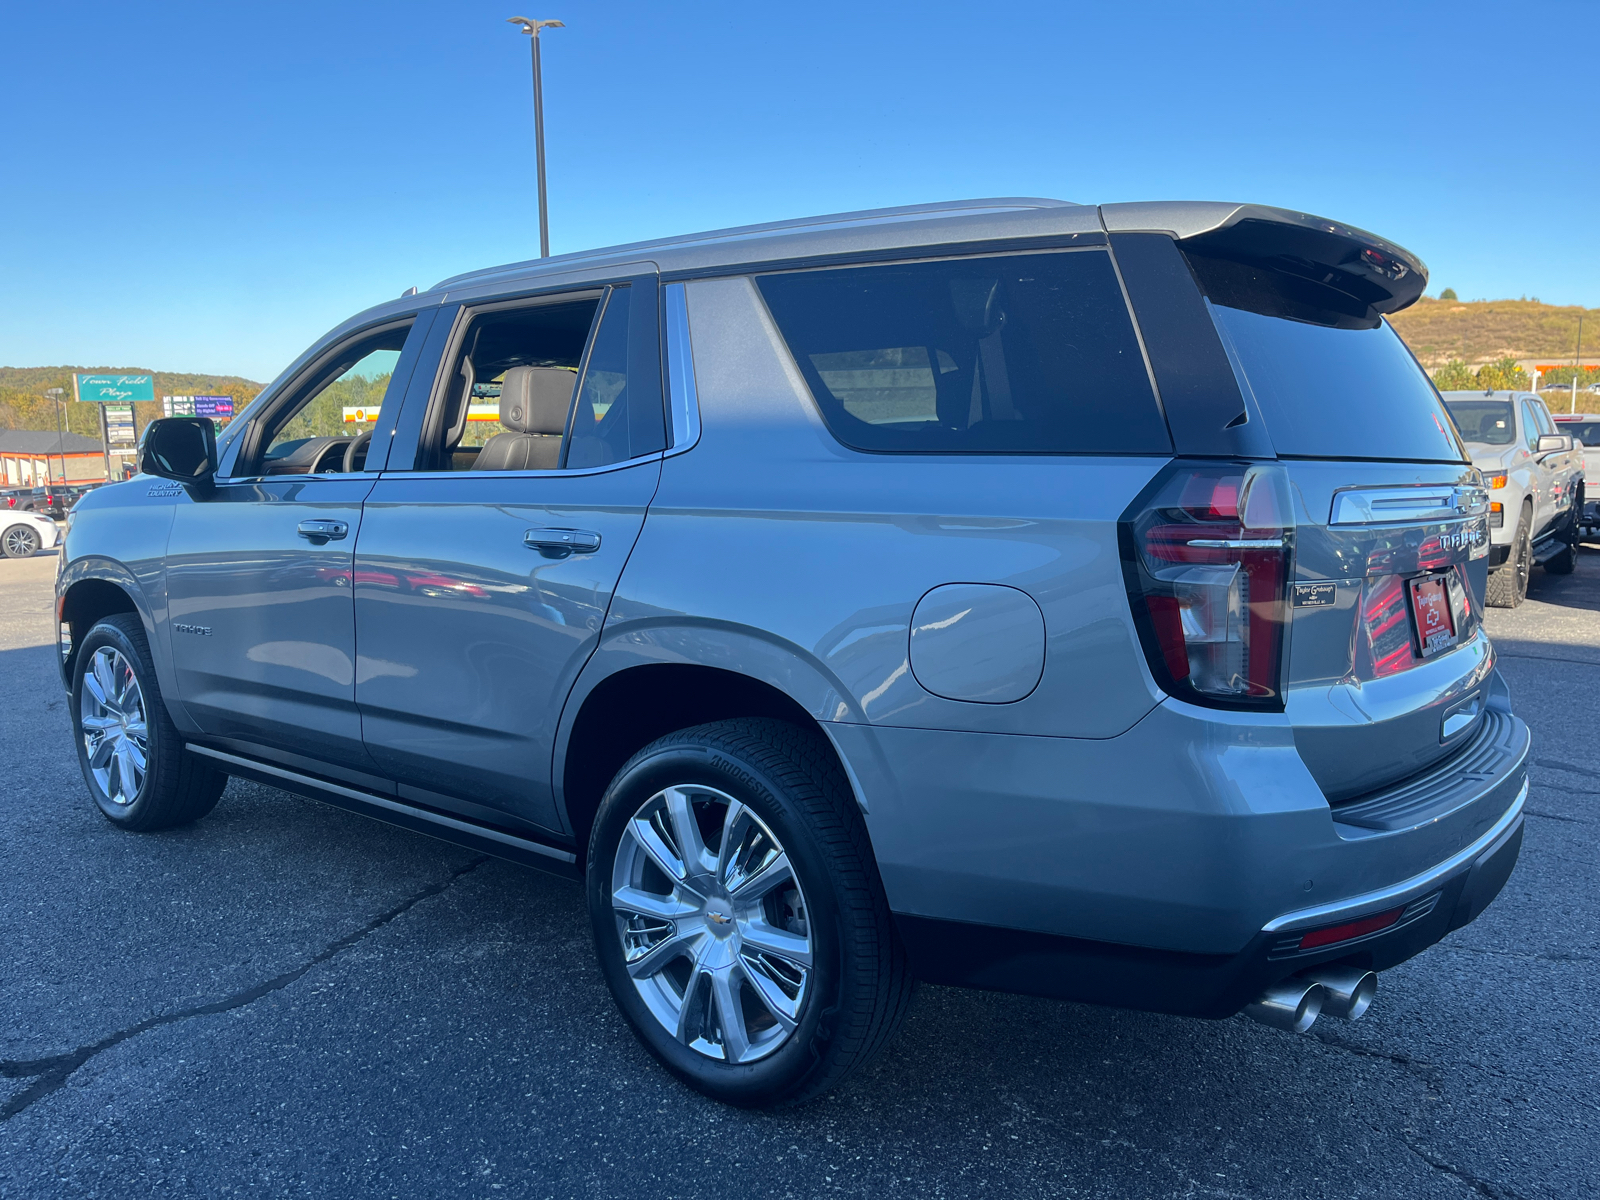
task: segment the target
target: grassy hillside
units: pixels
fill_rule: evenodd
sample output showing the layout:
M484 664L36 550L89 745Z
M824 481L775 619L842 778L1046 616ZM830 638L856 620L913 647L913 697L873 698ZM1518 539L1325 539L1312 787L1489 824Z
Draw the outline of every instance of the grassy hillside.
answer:
M1456 361L1476 366L1496 360L1536 357L1554 363L1572 361L1580 313L1584 315L1585 363L1600 362L1600 310L1546 305L1534 300L1457 301L1425 299L1391 318L1394 326L1430 372ZM63 387L70 398L72 372L102 372L154 374L156 394L225 394L234 396L240 408L260 391L263 385L242 377L149 371L138 367L0 367L0 428L55 429L56 411L43 392L50 387ZM64 404L70 430L98 437L98 416L92 404ZM136 407L139 424L160 415L160 402Z
M1600 310L1546 305L1534 300L1456 301L1425 299L1392 317L1391 322L1424 365L1433 370L1454 359L1477 365L1497 359L1539 357L1556 363L1573 361L1579 314L1584 314L1585 362L1600 362Z
M47 388L58 387L65 389L64 425L69 431L99 437L99 417L95 405L71 402L73 373L153 374L155 395L232 395L238 407L252 399L264 385L236 376L151 371L140 367L62 366L29 368L0 367L0 428L40 429L55 430L57 418L55 405L45 394ZM154 404L136 404L136 416L139 426L162 414L159 398Z

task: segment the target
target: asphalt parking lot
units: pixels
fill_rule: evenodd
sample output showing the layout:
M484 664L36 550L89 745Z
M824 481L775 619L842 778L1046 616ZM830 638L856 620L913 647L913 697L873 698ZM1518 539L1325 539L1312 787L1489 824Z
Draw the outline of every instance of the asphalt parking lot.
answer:
M191 829L146 837L115 832L90 805L78 773L52 657L50 553L0 567L0 1196L633 1196L1411 1197L1592 1197L1600 1193L1600 1042L1594 1015L1600 923L1595 870L1600 791L1594 696L1600 677L1600 546L1587 547L1574 577L1535 576L1527 604L1489 617L1516 706L1536 732L1526 849L1505 893L1482 919L1384 977L1376 1005L1359 1024L1325 1020L1298 1038L1238 1019L1204 1022L925 986L899 1039L867 1075L812 1105L776 1114L730 1111L685 1090L655 1065L624 1027L593 964L579 888L251 783L234 780L214 814Z

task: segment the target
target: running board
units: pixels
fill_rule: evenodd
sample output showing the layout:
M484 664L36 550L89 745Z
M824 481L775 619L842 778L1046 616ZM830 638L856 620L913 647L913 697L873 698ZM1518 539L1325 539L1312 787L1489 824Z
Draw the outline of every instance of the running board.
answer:
M1541 565L1557 554L1566 549L1568 544L1557 535L1551 534L1533 545L1531 549L1532 562L1537 565Z
M574 880L581 877L574 853L505 831L417 807L392 799L195 743L187 743L186 750L224 764L229 772L367 817Z

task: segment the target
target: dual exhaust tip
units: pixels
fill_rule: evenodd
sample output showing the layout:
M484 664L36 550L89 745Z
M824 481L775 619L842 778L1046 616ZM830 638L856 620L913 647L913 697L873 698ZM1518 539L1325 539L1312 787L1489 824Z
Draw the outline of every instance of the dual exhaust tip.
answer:
M1337 966L1311 969L1275 984L1242 1010L1252 1019L1275 1028L1295 1033L1304 1033L1322 1013L1351 1021L1359 1019L1371 1005L1377 991L1377 974L1370 970Z

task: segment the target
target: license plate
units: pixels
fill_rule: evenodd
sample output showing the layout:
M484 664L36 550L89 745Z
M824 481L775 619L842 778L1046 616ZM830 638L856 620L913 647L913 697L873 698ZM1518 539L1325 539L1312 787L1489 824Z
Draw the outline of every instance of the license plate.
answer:
M1409 583L1412 609L1422 656L1426 658L1447 649L1456 643L1457 638L1446 577L1433 576L1413 579Z

